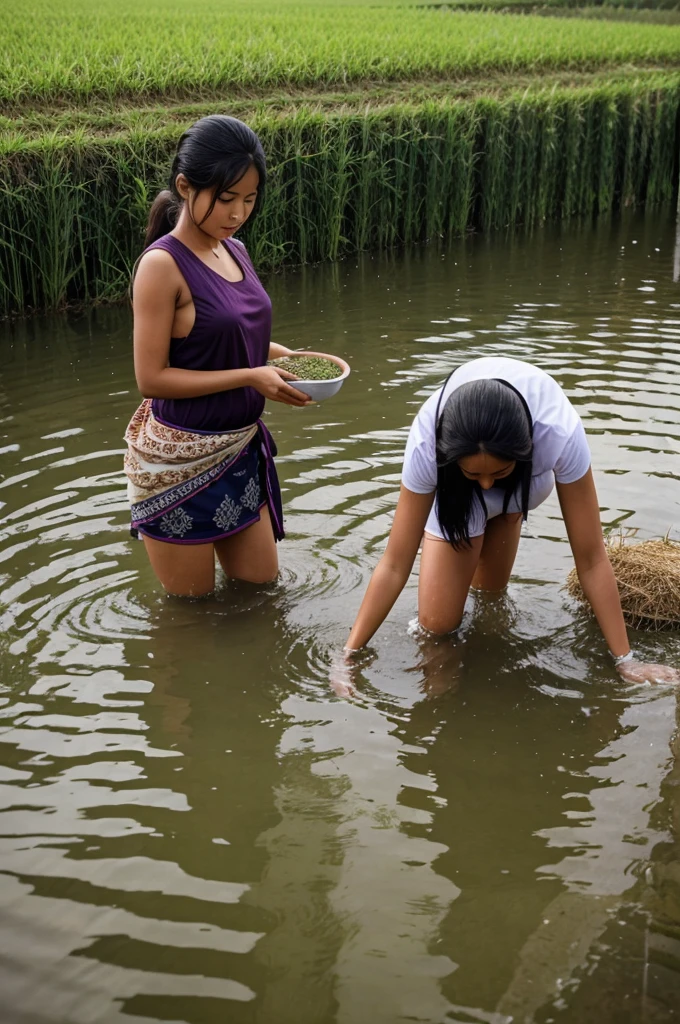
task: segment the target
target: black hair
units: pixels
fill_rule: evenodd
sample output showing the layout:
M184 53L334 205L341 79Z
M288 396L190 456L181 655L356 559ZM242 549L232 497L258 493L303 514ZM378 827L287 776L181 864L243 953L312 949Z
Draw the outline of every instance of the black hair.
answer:
M523 518L527 518L532 469L533 439L532 417L523 396L508 382L496 379L484 379L467 382L453 391L446 401L436 424L437 494L437 517L443 533L455 549L470 545L469 523L474 497L477 496L486 512L483 490L478 482L467 479L459 468L459 459L485 452L497 458L515 461L516 465L511 474L495 484L505 490L503 513L507 512L512 495L519 491L519 503Z
M210 216L219 195L241 179L250 166L255 166L259 176L259 189L253 213L260 207L266 178L266 162L263 147L257 135L243 121L224 115L210 115L199 120L181 136L173 162L167 189L159 193L150 210L145 239L145 247L171 231L177 221L183 202L176 185L177 176L182 173L195 191L212 190L212 201L206 217Z

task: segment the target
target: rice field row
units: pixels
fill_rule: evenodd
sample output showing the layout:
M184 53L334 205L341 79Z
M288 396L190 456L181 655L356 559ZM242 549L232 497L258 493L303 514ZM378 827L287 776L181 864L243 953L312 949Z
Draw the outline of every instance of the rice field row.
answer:
M472 228L485 230L519 224L529 227L549 219L607 212L622 205L671 203L677 178L677 127L680 116L680 73L647 82L555 90L502 99L492 97L397 106L380 111L334 114L299 111L286 116L254 115L249 121L262 137L271 170L264 207L245 239L259 268L339 257L344 253L454 236ZM178 133L175 125L99 139L43 137L6 150L1 161L0 210L4 244L0 248L0 314L18 313L30 308L57 308L67 303L117 299L125 294L131 266L137 256L151 199L164 182Z
M122 0L94 5L90 0L72 0L64 7L45 0L23 0L21 18L6 18L0 31L0 110L9 113L48 102L72 105L123 98L133 102L153 96L196 99L219 92L227 100L250 90L288 86L342 86L363 81L395 81L437 76L454 79L496 71L540 73L557 69L578 71L629 64L677 67L680 63L680 26L622 23L556 19L401 6L394 1L388 8L329 4L313 6L233 0L193 0L190 6L171 0Z
M482 95L498 99L516 99L521 96L546 94L556 89L594 87L605 85L625 85L629 88L663 88L668 80L666 72L656 69L627 68L592 72L553 72L540 75L492 73L489 77L472 77L455 81L425 79L406 82L361 84L343 89L270 89L258 94L230 99L228 105L218 96L196 102L154 102L131 105L124 103L98 104L93 108L37 108L12 117L0 115L0 156L13 152L29 141L46 137L65 143L147 132L154 133L162 126L169 128L175 124L178 135L188 124L208 114L227 112L248 122L268 115L284 119L295 113L338 115L357 113L373 113L404 104L414 107L433 102L470 100Z

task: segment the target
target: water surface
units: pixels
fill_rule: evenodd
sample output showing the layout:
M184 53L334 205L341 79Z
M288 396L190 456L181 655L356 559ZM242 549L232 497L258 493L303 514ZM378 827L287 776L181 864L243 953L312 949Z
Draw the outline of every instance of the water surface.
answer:
M456 244L296 271L271 279L276 341L339 353L352 364L352 375L336 399L306 410L271 406L266 419L278 442L288 535L281 547L281 583L263 589L222 583L211 599L186 603L163 596L138 544L128 537L121 436L137 401L127 309L111 309L3 326L0 378L0 1018L4 1024L128 1024L155 1021L201 1024L362 1024L537 1021L583 1024L673 1021L680 1016L680 783L674 690L624 687L614 676L597 628L570 603L561 588L572 562L555 496L529 517L509 591L501 600L471 599L458 637L427 643L415 635L416 571L362 666L356 700L337 700L327 684L332 653L342 645L390 526L408 425L419 406L456 363L481 355L506 354L533 361L557 377L585 420L605 525L636 529L640 538L680 533L680 286L673 282L675 226L661 215L544 230L529 237L469 238ZM680 662L678 637L638 634L634 640L647 656Z

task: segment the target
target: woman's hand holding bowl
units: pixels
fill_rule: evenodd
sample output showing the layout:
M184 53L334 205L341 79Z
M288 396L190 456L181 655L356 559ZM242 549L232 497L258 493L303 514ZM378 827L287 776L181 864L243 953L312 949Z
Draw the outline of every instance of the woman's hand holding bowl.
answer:
M303 407L312 403L312 399L301 391L287 384L287 380L298 380L295 375L285 370L272 366L261 366L254 368L251 372L251 386L269 400L298 407Z

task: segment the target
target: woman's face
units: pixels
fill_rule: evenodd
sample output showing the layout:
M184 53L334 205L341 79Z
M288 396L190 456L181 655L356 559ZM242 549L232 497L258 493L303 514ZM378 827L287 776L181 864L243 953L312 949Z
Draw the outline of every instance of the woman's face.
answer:
M497 481L503 480L511 475L516 465L516 461L498 458L487 453L478 453L474 455L465 456L458 460L458 465L465 478L477 482L484 490L488 490L495 485Z
M240 180L230 184L228 188L218 194L212 211L208 213L212 204L213 194L212 190L207 189L197 192L190 187L182 174L178 176L177 185L181 195L187 201L193 222L210 238L220 240L231 237L245 222L252 212L257 196L259 181L259 175L255 166L251 164Z

